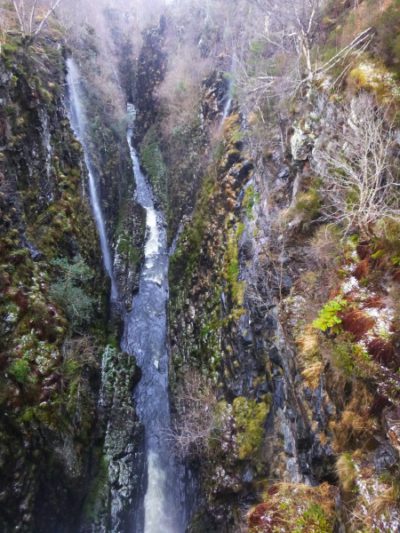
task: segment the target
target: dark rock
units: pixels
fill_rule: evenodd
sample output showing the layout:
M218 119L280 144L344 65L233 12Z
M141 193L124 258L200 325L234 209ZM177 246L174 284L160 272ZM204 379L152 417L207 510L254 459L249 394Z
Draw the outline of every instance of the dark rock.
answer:
M284 167L283 169L279 171L278 176L277 174L278 179L285 179L289 177L290 173L290 169L288 167Z
M382 473L385 471L389 470L398 463L399 455L397 451L388 443L384 443L375 451L374 455L373 460L377 473Z
M269 354L269 357L272 362L280 367L283 367L283 364L281 356L279 351L277 347L275 346L273 346L269 351L268 356Z

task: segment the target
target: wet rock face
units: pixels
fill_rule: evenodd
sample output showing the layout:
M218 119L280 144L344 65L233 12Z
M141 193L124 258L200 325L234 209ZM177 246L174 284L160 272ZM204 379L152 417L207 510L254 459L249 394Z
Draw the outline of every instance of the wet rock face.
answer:
M50 290L58 277L53 261L63 258L63 265L72 264L73 258L79 255L88 272L101 264L95 229L86 197L83 193L85 181L80 147L73 137L63 104L64 73L62 55L44 44L39 68L35 69L30 53L17 40L4 46L0 63L0 75L5 84L0 87L2 136L0 151L0 201L2 214L0 224L0 259L1 321L4 325L0 332L1 371L0 461L2 465L0 480L1 505L0 528L4 531L41 531L51 529L60 518L60 509L68 505L72 512L66 521L73 521L83 497L89 455L79 442L89 445L93 436L98 370L94 347L71 331L71 322L64 307L54 300ZM81 316L83 322L98 322L105 311L101 301L107 284L99 267L80 288L89 302L97 298L97 308L91 316ZM78 388L80 399L86 407L75 412Z
M137 116L136 125L134 133L134 145L137 146L143 138L145 133L154 123L159 110L159 103L155 94L155 90L163 79L165 74L167 57L163 47L166 27L166 23L163 18L159 26L145 31L143 36L144 42L139 57L136 75L136 84L133 97L137 112Z
M144 259L144 252L146 221L146 217L144 209L131 198L123 204L120 209L120 222L115 233L114 256L114 274L117 281L119 295L126 310L131 309L133 294L138 290L139 284L139 278Z
M116 531L123 531L136 486L134 466L138 460L137 449L141 434L132 403L132 388L137 376L134 360L105 345L109 332L106 322L108 284L103 271L96 229L86 192L86 174L81 147L72 134L64 104L65 68L62 53L46 41L40 45L40 58L32 59L33 49L25 48L17 41L3 47L0 62L0 99L2 103L0 110L0 300L0 413L0 529L6 533L13 531L32 532L109 531L110 522ZM129 300L136 284L135 272L141 261L124 247L121 251L121 283ZM135 232L135 245L141 249L143 213L128 205L125 232ZM125 282L126 263L127 256L133 276ZM132 182L130 164L127 169Z
M101 374L102 378L101 383L99 402L100 420L105 436L98 468L89 490L84 509L84 525L80 527L82 532L123 532L127 530L131 519L130 515L138 486L139 474L144 459L142 455L143 429L137 418L133 402L133 388L140 376L133 357L109 347L103 352Z

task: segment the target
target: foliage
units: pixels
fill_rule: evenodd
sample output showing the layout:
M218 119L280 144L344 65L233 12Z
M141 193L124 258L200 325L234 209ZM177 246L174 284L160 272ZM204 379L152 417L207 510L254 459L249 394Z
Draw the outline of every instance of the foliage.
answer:
M258 404L255 400L251 400L244 397L236 397L233 402L233 414L237 431L237 442L239 449L239 458L243 460L256 453L261 446L264 434L264 424L269 411L269 399Z
M332 530L332 524L323 509L320 505L316 503L312 503L295 522L295 527L292 533L330 533Z
M347 306L347 301L343 298L339 296L332 300L326 303L319 313L318 317L313 322L313 327L320 330L320 331L325 332L330 329L335 333L340 332L340 327L342 320L339 315Z
M341 240L341 235L339 229L333 225L323 225L317 229L310 241L310 250L312 258L318 265L320 267L332 270L332 265L340 258L343 251L343 246Z
M295 207L296 212L301 214L302 218L302 224L307 228L310 223L314 221L318 218L320 214L321 204L321 197L317 186L312 185L308 190L300 193L297 197Z
M242 231L242 226L239 226L236 232L229 237L225 257L225 270L224 274L230 291L233 303L237 307L242 307L244 299L245 283L239 280L240 268L238 242L238 232Z
M83 326L88 324L93 320L94 304L94 299L86 292L85 288L87 284L93 277L92 271L80 256L76 256L71 264L66 258L59 258L52 261L52 264L58 272L58 278L50 285L50 295L55 302L64 310L71 324L72 330L78 330Z
M25 383L29 381L30 370L30 366L28 361L24 359L17 359L11 363L10 368L9 366L8 372L15 378L17 382L21 384Z
M318 486L313 487L301 484L291 483L278 483L271 486L263 496L263 502L251 510L248 516L251 533L290 531L296 533L333 533L336 519L335 499L337 496L337 489L327 483L323 483Z
M259 203L260 199L260 192L256 191L253 185L246 188L242 204L244 209L247 217L250 221L253 217L253 208Z

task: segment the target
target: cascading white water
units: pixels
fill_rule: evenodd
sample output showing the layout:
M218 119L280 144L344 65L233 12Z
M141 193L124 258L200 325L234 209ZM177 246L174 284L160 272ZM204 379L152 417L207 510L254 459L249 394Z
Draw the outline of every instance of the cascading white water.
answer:
M220 128L222 128L224 123L231 111L233 100L234 85L233 76L236 66L236 54L233 54L232 58L231 67L228 80L227 94L223 110L222 118L220 124Z
M146 209L146 222L147 232L145 250L145 262L140 279L139 292L133 297L132 310L126 317L122 345L122 349L135 356L142 372L142 377L135 390L135 396L138 414L145 428L146 480L142 488L145 492L143 504L143 516L136 512L133 528L134 533L179 533L184 530L182 505L180 501L180 479L170 447L165 437L170 425L170 416L168 390L168 355L166 337L167 326L166 309L168 294L168 261L167 238L163 214L155 209L151 190L141 170L139 161L132 143L132 131L129 129L127 137L130 149L136 185L136 200Z
M46 176L49 180L51 178L52 162L52 157L53 151L51 143L51 136L49 126L49 122L47 112L43 109L39 109L39 115L41 123L42 130L42 134L41 136L43 144L45 155L45 162Z
M89 191L92 208L99 235L104 267L111 281L111 300L115 303L118 299L118 292L116 282L113 273L112 260L107 238L106 230L95 179L95 175L93 167L91 163L87 146L86 131L86 126L87 122L86 115L81 103L81 94L80 73L73 59L68 57L67 62L67 81L69 93L70 107L70 120L75 134L83 147L85 164L87 168L89 180Z
M232 94L233 90L233 83L231 79L229 79L228 84L228 95L224 106L223 113L221 121L222 126L230 112L232 105L233 98Z

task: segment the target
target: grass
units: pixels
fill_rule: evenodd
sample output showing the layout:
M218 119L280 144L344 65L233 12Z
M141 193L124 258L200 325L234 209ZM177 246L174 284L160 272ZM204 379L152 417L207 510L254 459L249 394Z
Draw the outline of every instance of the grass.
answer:
M346 453L341 454L336 463L336 469L341 487L343 488L344 492L349 493L353 492L356 486L356 481L357 473L354 462L350 453L346 452Z

